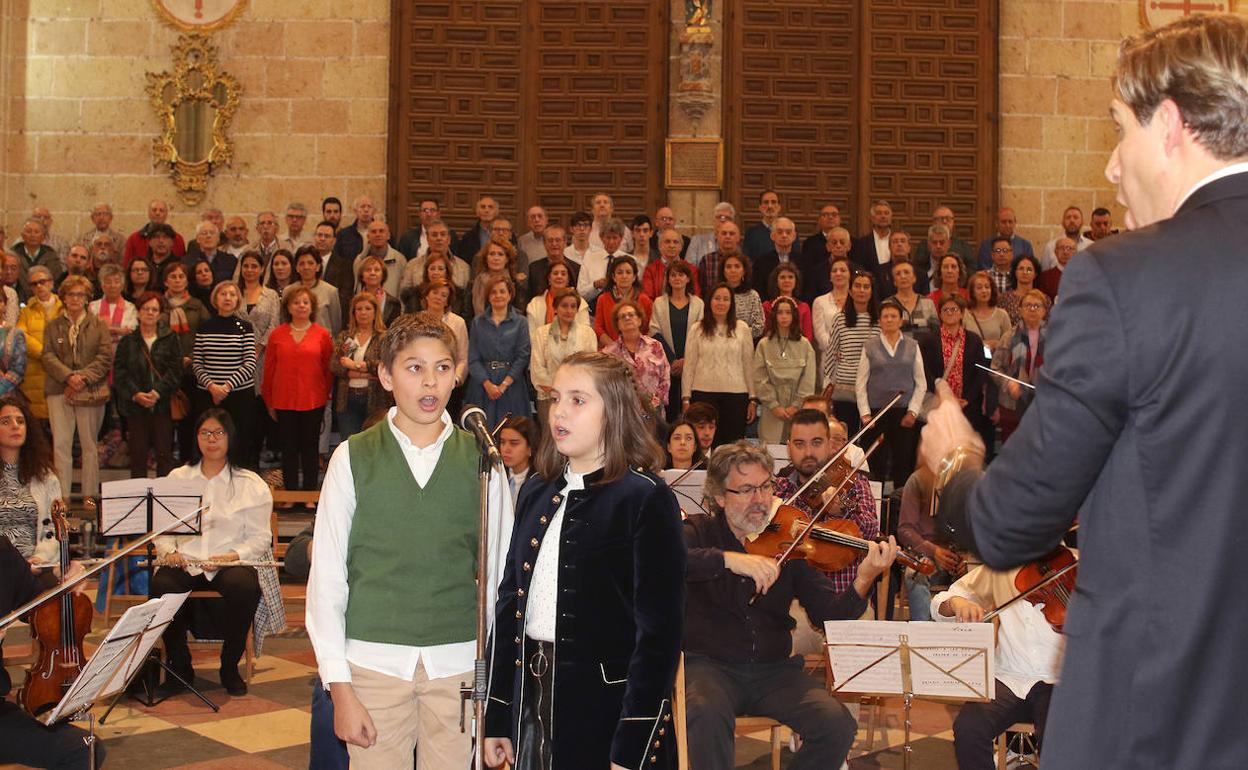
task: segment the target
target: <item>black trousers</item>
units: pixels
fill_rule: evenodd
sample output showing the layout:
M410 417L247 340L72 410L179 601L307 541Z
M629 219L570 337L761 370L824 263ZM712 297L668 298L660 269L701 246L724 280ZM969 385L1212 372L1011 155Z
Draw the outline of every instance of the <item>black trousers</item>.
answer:
M277 421L281 443L283 476L285 488L289 490L314 490L318 489L319 455L319 437L324 411L324 406L305 411L287 410L277 410Z
M804 673L800 656L774 663L730 664L704 656L686 653L685 667L688 744L691 770L731 770L735 767L734 734L736 716L744 715L771 717L790 727L802 737L802 746L788 766L789 770L834 770L842 765L853 743L857 725L845 707L824 689L821 682Z
M220 657L223 665L236 665L244 654L246 640L261 594L256 569L249 567L227 567L219 570L213 580L209 580L206 574L192 575L179 568L159 567L152 577L149 592L153 598L169 593L213 590L224 596L227 609L225 623L222 633L224 640ZM162 635L170 665L181 671L190 670L191 660L187 637L190 620L190 604L184 604Z
M253 470L258 469L259 458L252 437L258 426L254 425L254 415L256 396L252 385L230 393L217 406L227 411L235 424L235 433L230 442L230 461L239 466ZM190 422L192 426L202 413L213 406L212 399L207 390L196 388L193 397L193 417ZM199 456L197 452L191 456Z
M1042 742L1053 685L1040 682L1033 686L1025 699L1020 699L998 679L995 688L996 696L993 701L985 703L965 703L954 722L955 752L959 770L991 770L996 767L993 748L993 740L1013 724L1028 721L1034 722L1038 747Z
M749 398L747 393L712 392L692 390L689 401L708 403L714 406L718 413L717 427L713 445L718 446L736 441L745 437L746 433Z
M23 711L11 701L0 699L0 763L14 763L35 768L52 768L56 770L81 770L87 767L88 750L83 741L88 732L75 726L63 722L53 727L46 727ZM96 740L96 767L102 766L105 753L103 742Z
M127 438L130 455L130 472L132 478L142 478L147 476L149 450L155 450L156 472L158 477L166 476L173 467L172 443L173 437L173 427L169 412L155 413L147 411L127 417Z
M907 428L900 424L907 411L905 407L895 407L888 410L863 437L859 443L862 448L868 449L881 433L884 437L884 444L871 456L872 477L880 480L891 477L895 488L902 489L915 467L919 431L917 423Z

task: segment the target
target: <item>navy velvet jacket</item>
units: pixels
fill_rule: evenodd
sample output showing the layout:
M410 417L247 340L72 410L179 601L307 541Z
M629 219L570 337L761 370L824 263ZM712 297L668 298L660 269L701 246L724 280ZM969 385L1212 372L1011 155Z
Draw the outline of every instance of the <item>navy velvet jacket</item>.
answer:
M665 483L652 473L633 470L611 483L600 484L601 470L586 477L586 489L569 492L559 543L557 615L554 655L552 742L553 770L606 767L609 761L630 768L676 768L670 700L680 654L684 614L686 553L677 501ZM512 541L496 605L484 736L517 738L521 702L526 695L521 663L529 586L543 537L562 500L563 476L550 481L532 475L519 494Z

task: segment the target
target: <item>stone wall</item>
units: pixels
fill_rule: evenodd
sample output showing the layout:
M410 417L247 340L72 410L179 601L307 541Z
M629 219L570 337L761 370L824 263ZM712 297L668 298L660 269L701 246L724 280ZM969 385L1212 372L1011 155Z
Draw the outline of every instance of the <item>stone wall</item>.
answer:
M1113 122L1109 119L1110 80L1120 39L1140 29L1138 0L1001 0L1000 79L1001 141L1000 172L1002 204L1016 208L1021 234L1039 245L1059 233L1062 213L1069 204L1082 207L1086 224L1094 207L1109 207L1117 227L1124 212L1103 172L1116 141Z
M88 214L95 200L113 201L118 229L130 231L144 222L147 201L158 196L171 202L171 221L181 233L193 229L198 209L211 207L242 215L300 200L315 210L323 195L336 195L346 201L362 193L384 199L389 65L389 0L251 0L239 22L213 35L223 70L236 76L245 89L231 132L236 142L235 162L212 178L205 201L193 210L180 201L164 170L152 167L151 141L160 129L144 90L145 72L173 71L170 50L179 32L159 20L150 0L5 0L0 73L9 75L0 86L0 127L5 149L0 155L0 212L11 233L34 205L48 205L61 235L77 234L90 226Z
M159 127L143 92L144 73L171 69L169 50L178 33L157 19L150 0L4 0L0 8L0 218L12 234L34 204L49 205L62 235L87 228L87 212L97 199L114 202L119 229L130 230L142 223L148 199L161 196L172 202L174 226L188 232L198 216L179 201L165 173L152 167L150 142ZM389 30L389 0L251 0L240 22L214 35L225 68L239 79L246 91L232 131L237 143L236 162L212 180L205 206L246 214L298 199L314 207L322 195L334 194L348 202L359 193L385 200ZM1118 224L1123 214L1102 172L1116 138L1107 114L1110 75L1119 39L1139 29L1139 0L1001 0L1000 90L1001 130L1001 200L1017 209L1022 233L1040 243L1056 234L1062 211L1069 204L1110 207ZM719 101L722 90L722 3L717 3L712 24L716 35L708 57L715 86L713 105L697 124L673 101L668 112L671 136L721 136ZM706 221L717 191L674 191L670 197L683 226ZM679 83L679 33L683 26L684 0L672 0L671 77Z

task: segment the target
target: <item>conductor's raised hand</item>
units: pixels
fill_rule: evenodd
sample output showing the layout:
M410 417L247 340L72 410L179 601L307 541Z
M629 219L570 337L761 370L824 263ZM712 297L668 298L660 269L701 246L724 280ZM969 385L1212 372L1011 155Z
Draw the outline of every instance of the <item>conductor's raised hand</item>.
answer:
M920 447L921 460L934 473L939 474L941 459L958 447L978 447L979 453L983 455L983 442L963 413L958 399L952 392L945 380L939 379L935 387L939 398L939 404L927 414L927 426L923 429Z

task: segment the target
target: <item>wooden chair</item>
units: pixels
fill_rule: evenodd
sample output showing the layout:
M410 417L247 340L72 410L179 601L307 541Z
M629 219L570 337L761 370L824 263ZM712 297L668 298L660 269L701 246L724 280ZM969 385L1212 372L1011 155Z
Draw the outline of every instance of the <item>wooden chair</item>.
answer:
M1039 767L1039 753L1035 741L1035 724L1027 722L1020 722L1013 725L995 739L995 744L998 770L1008 770L1007 757L1008 744L1007 737L1010 732L1027 734L1023 739L1024 745L1028 747L1030 751L1024 755L1023 762L1032 767Z

